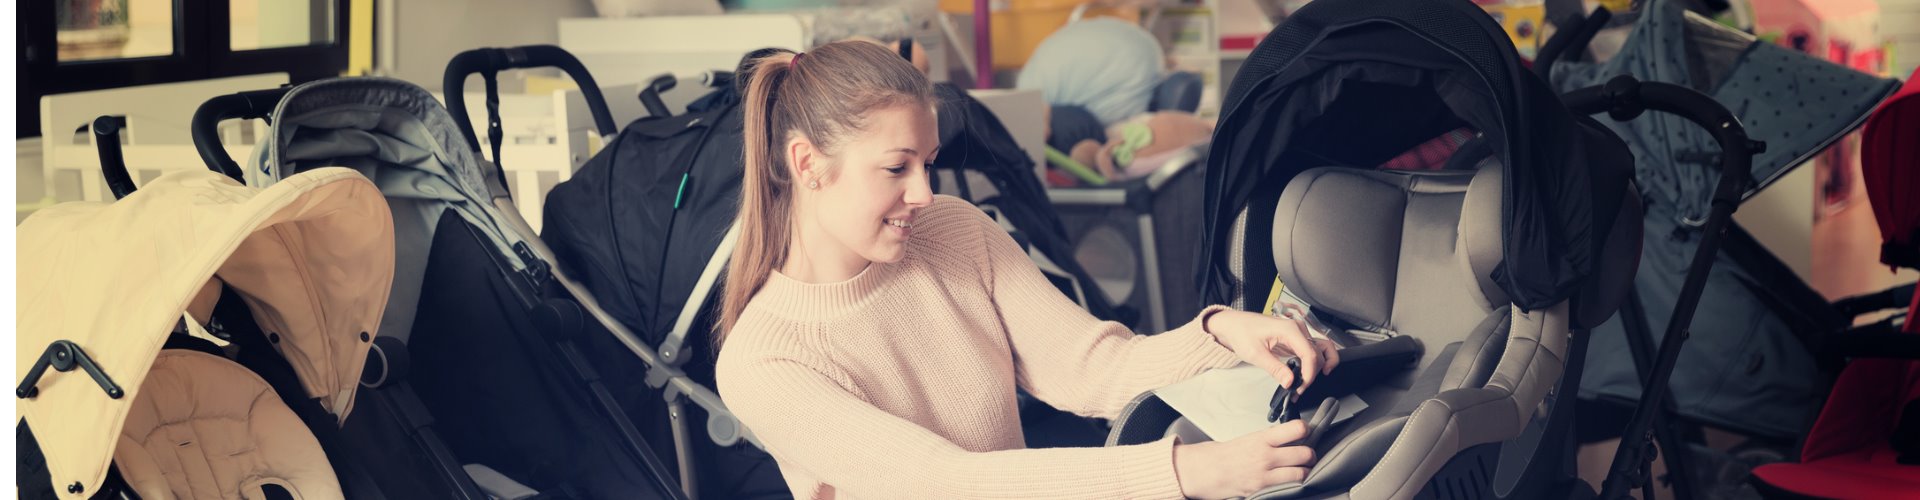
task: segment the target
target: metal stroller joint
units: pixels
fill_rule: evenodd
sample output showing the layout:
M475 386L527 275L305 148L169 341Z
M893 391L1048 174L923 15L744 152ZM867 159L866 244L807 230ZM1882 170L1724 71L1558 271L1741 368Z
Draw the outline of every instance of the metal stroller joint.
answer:
M109 398L118 399L124 396L124 391L76 344L67 340L58 340L49 345L30 370L16 390L16 397L23 399L33 398L38 395L37 383L45 373L46 369L50 367L59 372L67 372L73 370L76 366L88 374L106 393Z

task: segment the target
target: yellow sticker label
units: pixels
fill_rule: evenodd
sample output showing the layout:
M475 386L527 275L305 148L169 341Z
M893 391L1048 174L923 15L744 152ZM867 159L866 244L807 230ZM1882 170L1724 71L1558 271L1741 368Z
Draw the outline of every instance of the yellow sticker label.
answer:
M1262 310L1262 314L1270 316L1279 316L1276 312L1284 290L1284 284L1277 276L1270 291Z

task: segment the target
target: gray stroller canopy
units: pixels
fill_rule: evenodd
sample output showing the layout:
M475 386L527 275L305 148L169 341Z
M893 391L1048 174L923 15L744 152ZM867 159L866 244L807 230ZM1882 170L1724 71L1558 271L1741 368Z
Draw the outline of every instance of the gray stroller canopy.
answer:
M328 166L341 166L357 170L376 184L392 209L396 238L396 270L390 305L380 327L380 335L406 339L411 328L435 228L444 211L453 210L487 237L516 272L528 265L515 249L523 244L523 236L507 229L491 200L495 198L486 173L460 135L449 113L429 92L413 84L394 79L359 77L322 80L296 86L282 98L272 116L271 139L255 150L252 168L245 169L247 185L265 188L297 173Z
M1746 194L1753 195L1863 123L1866 116L1898 87L1896 82L1863 73L1758 39L1687 11L1681 1L1655 0L1649 2L1620 52L1606 63L1563 62L1553 67L1553 83L1561 92L1603 84L1615 75L1630 74L1641 80L1679 84L1706 93L1739 116L1750 137L1768 145L1752 162L1753 185ZM1678 216L1696 225L1703 220L1717 179L1717 146L1707 131L1674 114L1654 113L1626 122L1607 120L1603 123L1626 141L1637 160L1636 180L1652 202L1675 206Z

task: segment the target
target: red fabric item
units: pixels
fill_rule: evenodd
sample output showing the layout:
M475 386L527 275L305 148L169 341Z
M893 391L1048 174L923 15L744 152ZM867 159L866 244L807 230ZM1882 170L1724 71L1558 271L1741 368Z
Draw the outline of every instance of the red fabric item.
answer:
M1044 181L1048 187L1076 187L1080 185L1079 179L1071 175L1049 167L1045 172L1045 176Z
M1813 462L1832 457L1848 456L1858 450L1871 448L1884 449L1889 464L1892 456L1890 439L1902 407L1906 402L1920 397L1920 361L1893 359L1862 358L1850 362L1836 382L1833 391L1806 439L1802 452L1802 461ZM1920 467L1914 467L1913 472L1920 475Z
M1920 466L1898 464L1890 439L1906 402L1920 397L1920 361L1893 359L1855 359L1844 369L1830 397L1806 439L1800 463L1768 464L1752 471L1756 477L1770 485L1803 495L1829 498L1920 499Z
M1920 197L1920 84L1920 70L1916 72L1896 94L1884 102L1868 119L1862 129L1861 165L1868 197L1883 237L1883 248L1910 255L1920 254ZM1909 318L1920 318L1920 299L1910 305ZM1910 321L1902 328L1909 333L1920 333L1920 323ZM1889 252L1883 252L1882 262L1895 266L1898 259L1888 259ZM1910 268L1916 263L1908 262Z
M1867 463L1860 457L1851 457L1847 463L1826 462L1802 464L1768 464L1754 469L1753 474L1769 485L1801 495L1824 498L1889 500L1920 499L1920 467L1893 464Z
M1463 127L1448 132L1422 143L1407 151L1381 164L1378 168L1390 170L1435 170L1443 168L1454 153L1464 144L1472 139L1475 133L1471 128Z
M1920 72L1916 72L1902 89L1880 105L1864 124L1861 157L1862 169L1869 198L1885 242L1913 247L1916 228L1920 228L1920 86L1915 80L1920 78Z

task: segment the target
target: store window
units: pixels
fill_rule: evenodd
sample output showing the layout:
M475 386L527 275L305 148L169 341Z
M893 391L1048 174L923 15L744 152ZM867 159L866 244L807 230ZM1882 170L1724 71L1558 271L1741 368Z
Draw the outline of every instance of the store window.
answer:
M229 4L230 20L229 39L233 50L252 50L329 44L333 42L336 19L332 12L333 2L326 0L231 0Z
M347 66L346 28L349 0L32 0L17 3L19 52L16 62L18 80L16 124L18 137L39 136L39 98L52 94L285 71L295 83L340 75Z
M175 5L170 0L58 0L55 4L57 53L58 60L72 62L164 56L173 54L176 27Z

